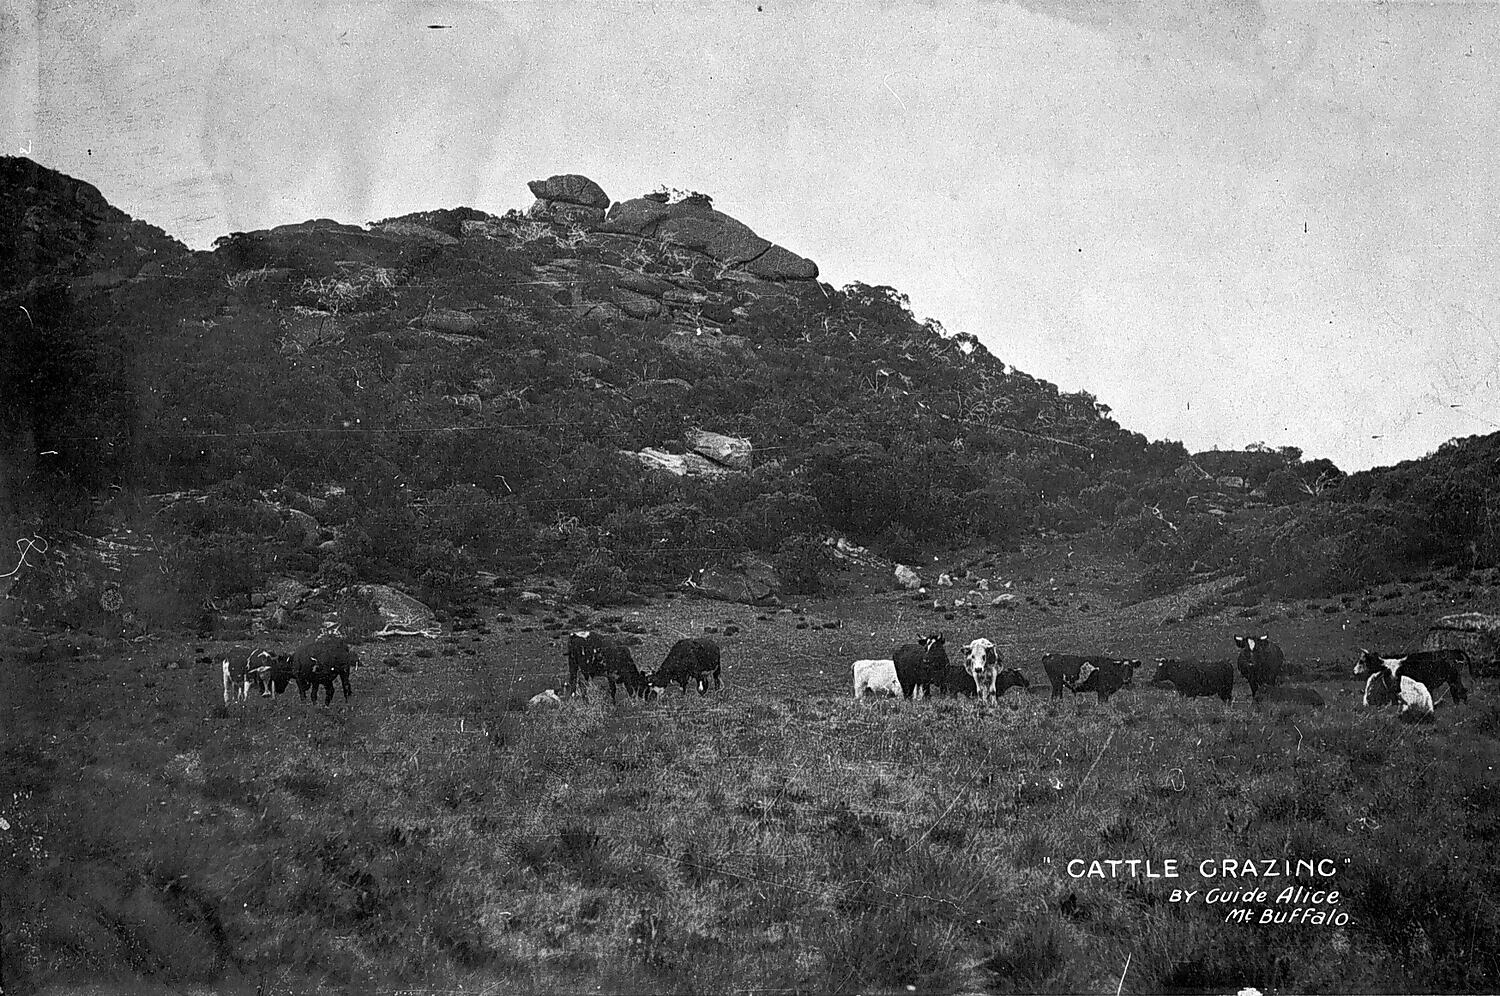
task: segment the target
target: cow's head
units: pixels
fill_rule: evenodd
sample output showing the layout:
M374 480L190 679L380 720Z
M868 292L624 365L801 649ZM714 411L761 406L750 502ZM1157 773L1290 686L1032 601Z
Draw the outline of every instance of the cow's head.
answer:
M1128 686L1132 686L1134 673L1137 668L1141 666L1142 662L1140 659L1127 659L1118 661L1118 663L1123 670L1123 685Z
M945 647L945 639L943 633L939 632L919 639L924 649L922 664L929 669L934 668L947 667L949 662Z
M1155 658L1155 670L1150 680L1152 684L1171 681L1170 673L1173 666L1180 662L1174 658Z

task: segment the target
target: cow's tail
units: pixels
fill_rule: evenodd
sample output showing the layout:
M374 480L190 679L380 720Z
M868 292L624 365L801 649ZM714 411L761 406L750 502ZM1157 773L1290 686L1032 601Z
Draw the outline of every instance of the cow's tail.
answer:
M225 655L222 659L222 675L224 703L227 708L231 703L231 665L229 656Z

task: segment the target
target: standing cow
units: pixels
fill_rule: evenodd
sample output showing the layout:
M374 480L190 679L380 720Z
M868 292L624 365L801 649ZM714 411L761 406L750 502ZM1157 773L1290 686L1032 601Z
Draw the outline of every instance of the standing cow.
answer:
M919 637L916 643L903 645L896 650L893 660L904 698L913 698L919 689L924 696L930 696L933 684L942 684L949 662L944 643L944 636L941 632Z
M1083 668L1086 664L1097 667L1102 663L1108 662L1120 667L1129 666L1129 673L1133 675L1134 669L1140 665L1140 660L1130 660L1114 659L1096 655L1081 655L1048 653L1042 656L1041 664L1051 686L1051 699L1060 700L1065 686L1077 694L1079 690L1076 686Z
M1170 683L1179 696L1190 697L1217 695L1227 704L1232 703L1234 668L1228 661L1188 661L1158 658L1156 662L1156 670L1151 679L1150 684Z
M700 695L705 694L711 676L715 690L722 688L721 671L721 650L717 643L707 638L698 637L679 640L672 646L661 666L648 680L651 685L665 689L672 683L679 683L685 696L689 682L695 682Z
M1278 684L1285 668L1285 657L1280 647L1267 636L1235 635L1234 642L1239 649L1238 668L1250 686L1252 697L1258 694L1259 688Z
M326 689L325 705L331 704L335 677L340 682L346 702L351 696L350 672L358 661L346 640L335 636L324 636L300 647L290 656L291 673L297 684L300 698L306 701L308 689L312 689L312 701L316 704L319 688Z
M242 702L247 701L251 687L256 688L262 697L270 696L274 685L273 677L279 659L268 650L248 650L244 648L234 648L224 653L220 658L222 672L224 703L230 705L231 701Z
M1081 666L1077 677L1070 685L1075 695L1090 692L1096 692L1099 703L1106 703L1112 694L1122 688L1132 684L1134 670L1141 662L1134 660L1090 659Z
M617 639L585 630L570 634L568 642L569 675L567 685L567 693L570 697L586 691L589 682L596 677L606 677L612 702L617 700L617 687L623 684L628 695L646 696L649 688L648 679L638 668L627 645Z
M996 683L1000 673L1002 661L999 651L989 639L978 638L965 645L964 669L972 679L976 694L984 701L992 701L996 696Z

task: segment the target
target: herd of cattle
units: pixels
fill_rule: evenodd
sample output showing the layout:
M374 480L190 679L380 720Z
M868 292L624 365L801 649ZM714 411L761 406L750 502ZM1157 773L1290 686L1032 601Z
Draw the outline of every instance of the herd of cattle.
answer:
M898 648L890 659L863 659L853 663L853 693L856 700L869 693L904 698L961 695L992 701L1014 686L1029 691L1030 680L1016 667L1002 667L1001 655L991 640L977 637L964 646L961 665L950 662L943 633L933 633ZM605 678L613 702L622 686L628 696L649 697L677 684L684 696L692 683L700 694L722 687L722 654L717 642L703 637L677 640L655 673L641 672L624 640L583 630L569 635L567 696L582 694L593 679ZM225 704L248 699L252 687L265 697L280 696L294 680L302 699L326 689L324 704L332 703L334 678L340 682L346 701L351 695L350 670L359 661L346 641L326 635L284 655L265 650L231 650L221 658ZM1468 698L1460 670L1472 664L1463 650L1452 647L1391 657L1363 650L1353 674L1367 679L1363 700L1366 707L1399 704L1401 719L1414 722L1432 719L1433 693L1446 684L1459 704ZM1050 682L1052 699L1061 699L1065 687L1076 695L1093 692L1102 704L1123 687L1131 686L1140 661L1102 656L1047 653L1038 662ZM1267 636L1236 635L1237 665L1256 703L1286 702L1315 707L1325 704L1320 694L1311 688L1280 684L1287 667L1282 649ZM1236 668L1229 662L1157 658L1150 684L1174 689L1182 697L1215 696L1232 704ZM560 705L562 698L552 688L531 698L530 707Z

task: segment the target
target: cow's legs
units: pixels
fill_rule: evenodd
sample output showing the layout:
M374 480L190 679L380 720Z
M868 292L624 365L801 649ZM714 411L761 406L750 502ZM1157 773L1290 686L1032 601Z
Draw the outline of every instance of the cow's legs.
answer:
M347 672L340 672L339 677L344 697L346 701L351 697L352 689L349 676Z

